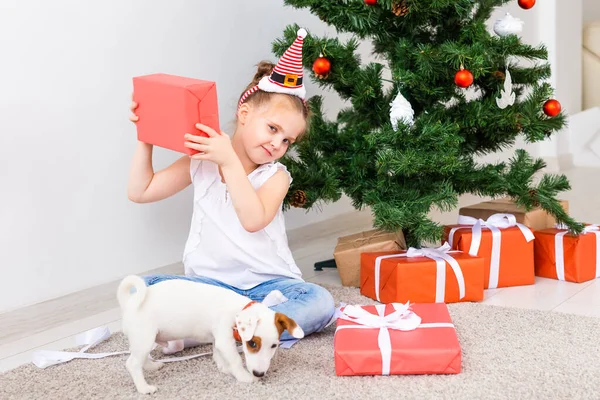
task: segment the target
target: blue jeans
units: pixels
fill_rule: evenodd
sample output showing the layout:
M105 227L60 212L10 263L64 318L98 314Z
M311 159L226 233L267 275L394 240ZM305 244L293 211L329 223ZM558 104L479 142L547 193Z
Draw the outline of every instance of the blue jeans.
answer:
M302 329L306 335L321 331L331 319L335 310L335 304L332 296L326 289L318 285L285 277L267 281L247 290L242 290L217 280L205 277L197 276L163 275L152 275L142 277L149 286L168 279L182 279L209 284L226 288L260 303L272 290L279 290L288 300L280 304L270 307L273 311L282 313L295 321ZM285 340L294 339L285 330L280 339Z

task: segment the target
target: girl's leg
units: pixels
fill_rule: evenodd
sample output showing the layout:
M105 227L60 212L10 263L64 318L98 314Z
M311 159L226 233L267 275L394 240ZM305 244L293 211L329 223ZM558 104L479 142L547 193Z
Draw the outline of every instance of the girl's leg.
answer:
M268 281L249 290L244 293L253 300L262 302L272 291L279 291L285 298L282 303L270 306L273 311L283 313L296 322L303 330L306 335L321 331L330 321L334 314L335 308L335 303L333 298L329 292L324 288L318 285L294 279L283 278ZM281 336L281 340L286 340L293 339L286 330Z
M223 282L211 278L200 276L171 275L163 274L158 274L154 275L149 275L141 277L146 283L147 287L166 280L179 279L208 284L221 287L232 290L238 293L242 293L240 290Z

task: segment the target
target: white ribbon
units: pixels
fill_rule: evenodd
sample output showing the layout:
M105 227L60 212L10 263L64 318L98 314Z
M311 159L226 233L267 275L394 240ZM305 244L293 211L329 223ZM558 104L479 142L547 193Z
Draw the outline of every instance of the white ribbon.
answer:
M556 269L558 281L559 280L565 281L564 247L564 237L568 232L568 227L562 224L556 224L554 228L564 230L563 232L560 232L555 235L555 249ZM600 224L593 224L585 227L582 234L592 233L596 235L596 278L600 277Z
M501 229L504 229L516 226L520 229L527 242L529 242L535 238L533 234L529 228L523 224L517 223L514 215L510 214L497 213L490 216L487 220L477 219L472 217L459 215L458 222L459 225L467 225L452 228L449 235L449 243L453 245L455 232L460 229L470 228L472 231L472 239L469 254L473 256L477 256L479 251L482 237L482 229L489 229L492 233L492 251L490 263L490 272L488 288L497 288L498 284L500 261L501 239Z
M46 350L40 350L33 353L32 361L38 368L46 368L50 366L68 362L76 358L93 359L98 359L118 355L129 354L129 351L125 351L102 353L85 353L89 349L108 339L111 335L110 330L106 327L98 327L90 330L76 336L76 341L77 345L85 345L82 349L77 352L54 351ZM151 357L149 358L157 362L166 363L170 362L183 361L212 354L212 352L206 352L187 356L173 357L155 360ZM242 351L242 347L238 345L238 351Z
M396 310L386 316L385 314L386 304L375 305L378 315L373 314L361 307L352 305L346 306L342 312L341 308L336 310L336 316L341 319L353 322L355 324L341 325L337 327L336 332L343 329L379 329L378 340L378 346L382 356L382 375L389 375L391 367L391 357L392 353L391 340L389 329L404 331L410 331L420 328L440 328L445 327L454 328L453 323L421 323L421 318L409 308L409 303L404 304L396 303L389 303Z
M111 335L110 330L106 327L100 327L88 331L76 336L76 341L77 345L86 345L78 352L72 352L56 351L42 350L34 352L32 361L38 368L46 368L50 366L70 361L76 358L80 358L97 359L115 355L126 354L129 352L99 353L92 354L85 352L89 349L108 339Z
M447 242L439 248L426 248L418 249L411 247L404 253L380 256L375 259L375 291L377 301L381 302L380 295L380 283L381 261L388 258L405 257L409 258L418 257L426 257L435 261L437 269L436 286L436 297L435 302L438 303L444 302L445 296L446 270L446 262L450 265L457 279L459 287L459 298L462 299L465 295L465 283L462 271L458 262L447 253L455 253L459 251L450 251L451 246Z

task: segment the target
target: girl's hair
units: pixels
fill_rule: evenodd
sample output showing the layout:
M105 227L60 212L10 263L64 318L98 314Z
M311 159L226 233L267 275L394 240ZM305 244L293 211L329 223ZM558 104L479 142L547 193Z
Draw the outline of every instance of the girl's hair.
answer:
M311 117L310 111L301 98L294 95L288 94L266 92L262 90L258 90L251 95L243 102L259 106L263 104L267 104L272 98L274 96L286 96L297 111L302 113L306 123L306 127L296 140L299 141L309 129L310 115ZM243 91L238 100L239 101L245 92L251 88L256 86L262 78L271 74L276 65L268 61L262 61L257 64L257 71L249 85Z

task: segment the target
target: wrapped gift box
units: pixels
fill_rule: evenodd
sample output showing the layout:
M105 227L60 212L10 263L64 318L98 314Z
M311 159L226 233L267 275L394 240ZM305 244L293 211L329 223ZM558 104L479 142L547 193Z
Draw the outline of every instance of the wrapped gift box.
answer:
M534 235L525 225L505 227L502 221L492 221L497 214L490 216L486 223L492 227L481 226L481 235L479 239L475 234L476 230L473 225L458 224L445 226L443 240L449 242L453 249L462 251L484 258L484 289L514 286L532 285L535 281L534 254ZM494 227L497 222L499 227ZM473 240L475 243L472 249Z
M600 277L600 228L596 225L588 225L582 234L575 236L571 234L565 229L551 228L533 232L536 238L534 247L535 259L535 272L537 276L579 283L595 279Z
M337 376L358 375L440 374L457 374L461 372L462 362L462 353L455 329L446 305L442 303L431 304L414 304L410 307L420 319L416 324L409 323L413 329L409 330L399 321L393 318L397 304L393 304L359 307L373 316L375 326L371 326L368 317L363 324L338 317L334 340L335 366ZM391 326L400 327L396 330ZM387 316L387 320L380 317Z
M374 229L359 233L338 238L338 242L334 250L334 257L341 280L343 286L360 287L361 253L365 252L386 251L399 251L406 248L405 240L401 231L394 233Z
M523 207L518 206L514 201L508 198L503 198L482 202L468 206L459 209L459 215L468 216L484 220L497 213L510 214L514 215L517 223L520 223L534 230L539 230L554 227L556 221L554 217L542 209L537 207L527 212ZM559 200L562 207L568 214L569 208L569 201Z
M409 253L405 252L377 252L361 253L361 294L384 303L399 302L431 303L438 302L481 301L484 297L484 258L470 255L460 251L447 253L448 256L455 260L454 267L459 269L458 274L449 262L420 255L417 250L417 256L408 257ZM464 292L461 298L460 286L464 287ZM380 288L377 292L377 282Z
M197 154L197 151L184 146L184 135L188 133L203 136L208 136L196 128L196 124L201 123L220 133L216 84L214 82L166 74L152 74L133 78L134 94L134 100L139 104L135 112L140 118L136 124L137 128L138 140L147 143L189 155Z

